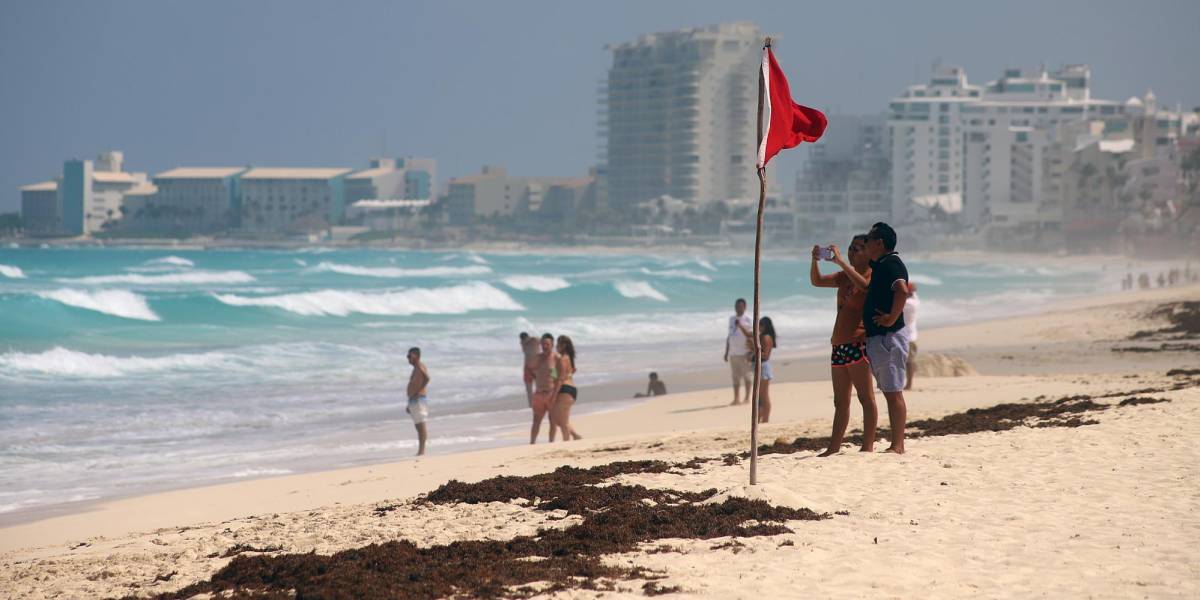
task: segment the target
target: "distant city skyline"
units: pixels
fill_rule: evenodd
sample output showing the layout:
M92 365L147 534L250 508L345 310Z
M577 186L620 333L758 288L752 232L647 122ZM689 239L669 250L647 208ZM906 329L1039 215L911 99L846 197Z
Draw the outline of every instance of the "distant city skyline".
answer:
M385 148L388 156L419 155L437 159L441 180L477 172L483 164L497 164L520 176L582 176L598 161L597 86L613 60L605 45L631 41L641 34L734 21L752 21L780 39L776 51L791 80L796 99L832 114L881 113L906 86L927 80L934 62L961 65L973 83L993 79L1005 68L1091 64L1094 95L1118 101L1153 89L1163 106L1200 106L1200 80L1193 77L1200 44L1191 31L1200 19L1200 4L1189 2L1118 3L1024 2L979 6L940 2L898 4L875 2L831 6L790 2L728 4L716 2L600 3L585 6L538 2L507 4L220 2L169 4L154 2L84 3L52 1L4 3L0 17L0 213L19 209L19 187L54 177L68 158L89 158L106 149L124 150L127 168L152 174L179 166L325 166L358 168ZM775 180L788 189L803 154L791 153L773 163Z

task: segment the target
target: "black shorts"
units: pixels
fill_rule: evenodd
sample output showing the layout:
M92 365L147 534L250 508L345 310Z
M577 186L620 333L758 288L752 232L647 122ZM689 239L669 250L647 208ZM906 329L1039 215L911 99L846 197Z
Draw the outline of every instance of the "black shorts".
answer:
M831 366L836 367L843 367L863 362L869 362L865 350L865 342L854 342L856 343L841 344L832 346L831 361Z
M569 384L565 384L560 387L559 394L567 394L571 396L573 400L577 400L577 388L574 386Z

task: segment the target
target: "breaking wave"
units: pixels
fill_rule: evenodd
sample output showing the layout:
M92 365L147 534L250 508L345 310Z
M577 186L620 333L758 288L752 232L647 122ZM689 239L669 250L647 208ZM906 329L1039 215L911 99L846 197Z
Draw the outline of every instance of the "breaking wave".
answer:
M327 262L321 262L311 270L317 272L332 272L349 275L385 278L428 277L449 277L478 275L492 273L492 268L485 266L410 268L390 267L366 267Z
M570 283L561 277L532 275L517 275L508 277L501 280L505 285L516 290L525 291L552 292L570 287Z
M194 267L194 262L188 259L172 255L146 261L145 265L168 265L178 267Z
M19 267L1 264L0 265L0 275L10 278L17 279L27 278L23 271Z
M76 278L58 278L59 282L92 285L102 285L121 284L144 285L199 284L228 284L247 283L256 281L255 277L243 271L196 271L155 275L133 274L95 276Z
M522 311L524 307L502 291L488 284L476 283L440 288L417 288L384 292L364 292L327 289L313 292L253 297L228 294L212 294L218 301L233 306L251 306L276 308L306 316L346 316L353 313L389 316L407 316L417 314L462 314L473 311L487 310Z
M159 357L117 356L84 353L59 347L39 353L29 353L13 352L0 354L0 373L16 373L40 375L109 378L144 373L154 373L184 369L210 368L224 363L228 357L222 353L178 354Z
M40 297L78 308L86 309L124 318L154 321L160 321L160 317L151 310L144 296L125 290L101 290L89 291L65 288L57 290L36 293Z
M640 298L647 298L662 302L669 302L668 297L663 294L647 282L637 281L619 281L614 283L615 289L624 297L633 299Z
M683 269L652 270L647 268L641 268L640 271L644 274L654 276L673 278L688 279L701 282L711 283L712 279L710 276Z

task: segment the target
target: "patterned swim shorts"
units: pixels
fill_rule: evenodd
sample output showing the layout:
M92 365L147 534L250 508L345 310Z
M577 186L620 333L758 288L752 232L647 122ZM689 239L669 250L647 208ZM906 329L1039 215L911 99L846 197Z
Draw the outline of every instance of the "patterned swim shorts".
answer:
M836 367L844 367L864 361L868 361L865 351L865 343L861 342L842 344L832 346L831 361L831 366Z

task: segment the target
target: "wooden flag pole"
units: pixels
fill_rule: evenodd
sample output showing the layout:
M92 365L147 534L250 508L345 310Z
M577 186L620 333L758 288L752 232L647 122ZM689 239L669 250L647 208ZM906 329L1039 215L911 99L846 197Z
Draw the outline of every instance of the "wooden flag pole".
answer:
M766 186L765 165L756 170L760 181L760 194L758 206L755 243L753 295L753 325L754 371L751 414L752 418L751 433L750 486L757 485L757 466L758 450L757 427L759 419L759 411L761 366L760 301L760 283L762 240L764 219ZM763 133L764 96L765 80L760 64L759 73L757 127L758 150L762 143ZM771 37L764 39L764 49L771 47Z

